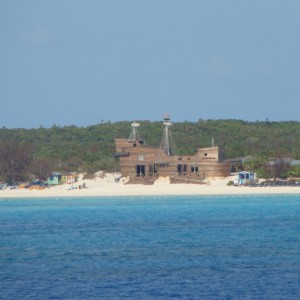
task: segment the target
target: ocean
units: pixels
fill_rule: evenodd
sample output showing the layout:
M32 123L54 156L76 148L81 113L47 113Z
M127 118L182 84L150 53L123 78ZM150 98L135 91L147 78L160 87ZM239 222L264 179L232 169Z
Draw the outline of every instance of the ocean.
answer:
M232 196L100 197L78 198L4 199L0 200L0 299L300 299L300 195L288 195L286 196Z

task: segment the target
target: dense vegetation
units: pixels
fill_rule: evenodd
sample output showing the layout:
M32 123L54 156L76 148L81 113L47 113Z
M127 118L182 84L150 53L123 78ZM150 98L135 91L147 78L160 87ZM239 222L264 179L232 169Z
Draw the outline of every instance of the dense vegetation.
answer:
M0 180L9 181L19 181L27 179L32 175L41 179L45 178L53 171L77 171L94 172L99 170L118 171L118 164L113 156L114 150L114 137L128 137L131 130L130 122L124 121L113 123L109 122L87 127L66 126L62 127L55 125L50 128L26 129L10 129L4 128L0 129ZM200 120L196 122L188 122L174 123L172 128L173 136L177 146L178 154L192 155L198 147L210 146L213 137L215 145L225 145L228 159L249 156L253 157L251 162L238 168L246 168L250 166L259 169L263 172L261 167L271 158L291 157L295 159L300 159L300 122L247 122L239 120ZM163 131L163 122L138 121L141 125L139 130L147 145L158 147ZM286 172L298 172L287 167Z

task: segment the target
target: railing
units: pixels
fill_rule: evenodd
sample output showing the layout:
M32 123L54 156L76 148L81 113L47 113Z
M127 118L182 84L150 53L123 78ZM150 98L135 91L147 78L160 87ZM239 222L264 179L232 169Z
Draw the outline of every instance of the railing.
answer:
M173 174L170 178L170 182L173 183L184 183L201 184L206 184L205 177L195 176L197 177L185 176L179 176L175 174Z
M138 176L129 176L129 182L128 180L127 184L143 184L150 185L154 184L154 181L152 177L150 178L146 176L142 175Z

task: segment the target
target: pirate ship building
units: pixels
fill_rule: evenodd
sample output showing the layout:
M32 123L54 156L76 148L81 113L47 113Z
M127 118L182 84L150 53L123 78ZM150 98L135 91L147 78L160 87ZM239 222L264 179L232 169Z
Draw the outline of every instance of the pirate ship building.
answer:
M145 145L144 141L140 136L138 128L140 124L136 122L132 123L132 127L130 135L128 139L115 138L116 150L115 157L119 158L120 167L122 175L129 178L129 183L136 183L153 184L156 179L160 176L165 177L170 176L170 183L203 183L205 179L215 177L224 177L229 175L231 165L230 161L225 159L225 147L214 146L198 149L195 154L191 156L177 155L176 146L170 129L172 125L169 114L164 114L164 125L163 136L159 148L150 147Z

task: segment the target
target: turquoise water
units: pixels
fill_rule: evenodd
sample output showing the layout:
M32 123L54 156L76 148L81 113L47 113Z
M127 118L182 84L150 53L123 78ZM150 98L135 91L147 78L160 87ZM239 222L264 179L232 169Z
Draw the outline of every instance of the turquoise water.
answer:
M300 299L300 195L291 196L213 197L149 197L44 199L0 200L0 299L184 299Z

